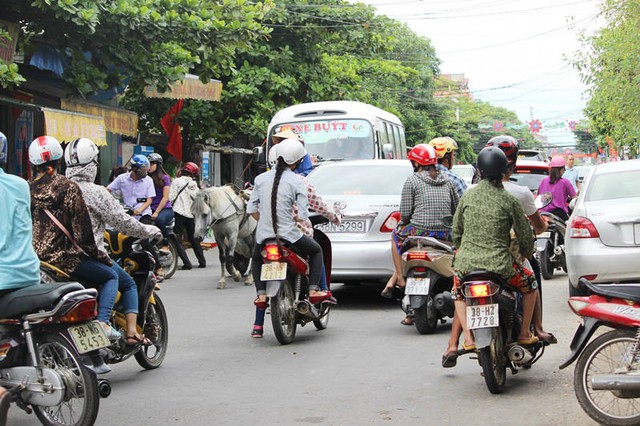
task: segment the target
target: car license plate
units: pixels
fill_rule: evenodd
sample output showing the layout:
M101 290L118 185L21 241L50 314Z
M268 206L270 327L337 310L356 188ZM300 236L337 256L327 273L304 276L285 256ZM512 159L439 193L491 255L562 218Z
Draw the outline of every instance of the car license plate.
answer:
M414 277L408 278L406 280L405 295L428 295L429 293L430 282L430 278L425 278Z
M323 232L328 233L366 233L366 222L363 218L362 220L343 220L340 225L338 225L331 223L325 223L316 225L315 228Z
M86 324L70 327L68 329L78 351L81 354L94 350L109 346L111 344L105 332L100 325L98 321L93 321Z
M261 268L261 274L260 281L277 281L286 279L287 266L287 262L271 262L269 263L264 263Z
M499 304L486 304L488 305L467 306L467 325L468 329L477 329L482 328L497 327L499 323L499 318L498 314L499 308Z

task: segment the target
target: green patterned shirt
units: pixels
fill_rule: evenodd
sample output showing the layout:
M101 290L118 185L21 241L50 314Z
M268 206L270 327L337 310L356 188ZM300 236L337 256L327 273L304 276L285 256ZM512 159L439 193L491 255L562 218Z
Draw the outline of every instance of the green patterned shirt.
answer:
M455 270L465 273L481 269L496 273L507 278L514 276L513 263L514 259L509 250L510 244L510 229L514 229L521 253L528 259L532 256L534 248L534 241L533 234L522 207L517 199L503 188L497 188L484 179L479 184L465 192L460 201L454 217L453 230L453 241L458 250L454 260Z

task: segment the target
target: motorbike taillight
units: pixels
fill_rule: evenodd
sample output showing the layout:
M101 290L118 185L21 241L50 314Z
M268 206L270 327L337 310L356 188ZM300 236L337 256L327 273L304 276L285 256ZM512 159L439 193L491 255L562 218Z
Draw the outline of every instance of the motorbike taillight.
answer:
M264 248L263 253L263 257L270 261L276 261L280 260L282 256L281 255L278 245L266 245Z
M407 261L418 260L431 261L431 260L427 252L420 252L414 251L416 252L408 252L406 255L406 259Z
M66 313L58 318L58 322L63 323L72 323L95 319L97 316L97 299L88 299L79 302L75 305Z
M489 295L489 287L487 284L481 283L483 284L475 284L468 287L471 297L488 297Z

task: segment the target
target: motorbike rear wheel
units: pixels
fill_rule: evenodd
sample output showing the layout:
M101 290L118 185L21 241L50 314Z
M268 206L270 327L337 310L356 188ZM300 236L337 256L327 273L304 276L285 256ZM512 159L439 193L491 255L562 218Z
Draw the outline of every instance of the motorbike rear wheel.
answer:
M499 394L503 392L506 381L506 370L507 366L504 352L503 335L499 332L492 340L490 345L481 349L479 355L479 361L482 368L485 381L487 387L492 394Z
M153 344L149 346L142 346L134 355L136 360L140 366L146 369L154 369L159 367L162 363L166 355L168 344L168 321L166 312L163 303L158 295L154 294L154 303L149 303L146 311L144 334Z
M433 299L429 296L426 303L422 306L418 308L414 309L414 324L417 330L421 335L434 333L436 331L438 322L436 311L433 305Z
M292 285L288 280L283 280L277 294L271 298L271 316L274 333L278 341L284 345L291 343L294 339L297 325L295 308L293 304L294 302L294 295Z
M95 374L84 366L78 359L79 355L70 343L60 335L54 334L48 334L37 340L40 364L44 367L53 369L61 376L65 384L65 394L64 401L57 406L46 407L33 405L34 412L43 425L52 426L80 426L93 425L97 417L99 408L99 399L97 379Z
M169 253L165 255L160 254L161 263L163 267L164 271L164 278L167 279L171 278L175 273L177 269L178 265L178 250L176 244L176 237L172 235L169 239Z
M625 395L625 391L607 390L592 390L591 376L605 374L613 374L620 369L626 369L629 364L630 351L635 341L635 331L628 329L620 329L607 332L599 336L586 346L579 358L574 371L574 389L578 400L582 408L591 418L600 423L610 425L636 425L640 423L640 399L633 394ZM635 361L631 365L638 365Z
M540 252L540 270L542 277L546 280L552 280L554 273L554 267L553 263L550 259L551 256L553 256L553 248L550 242L548 242L545 247L543 251Z
M313 321L314 325L315 326L317 330L322 330L326 329L328 325L331 306L329 305L325 305L325 306L322 311L326 312L322 318Z

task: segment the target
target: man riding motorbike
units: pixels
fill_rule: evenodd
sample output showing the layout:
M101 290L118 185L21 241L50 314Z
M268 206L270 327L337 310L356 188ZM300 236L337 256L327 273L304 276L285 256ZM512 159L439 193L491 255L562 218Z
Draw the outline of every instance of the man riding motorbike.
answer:
M102 186L94 184L98 168L98 147L88 138L78 138L68 144L64 153L65 160L67 167L65 175L79 186L90 215L94 238L99 251L104 255L108 256L103 247L105 228L107 224L117 231L132 237L161 239L162 235L159 229L152 225L144 225L126 213L109 192ZM118 277L118 288L121 293L121 298L126 321L126 336L127 344L150 343L145 338L137 333L136 326L138 311L138 299L137 286L129 274L116 262L112 262L111 267Z
M459 176L451 171L452 168L455 163L455 153L458 149L457 141L450 137L438 137L429 141L428 145L432 146L434 149L438 158L438 163L435 168L446 177L451 180L460 198L462 195L467 188L465 181Z
M413 147L407 156L413 166L414 172L406 181L403 187L400 205L401 221L392 234L392 257L394 265L394 273L381 294L384 297L391 297L394 285L404 289L406 283L402 274L401 247L408 236L429 236L445 240L451 239L449 230L445 227L442 221L443 217L453 215L459 202L459 198L452 182L443 175L436 167L437 157L434 148L425 144L420 144ZM413 325L413 319L409 314L401 323L405 325Z

